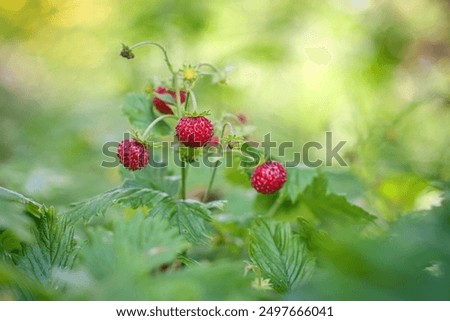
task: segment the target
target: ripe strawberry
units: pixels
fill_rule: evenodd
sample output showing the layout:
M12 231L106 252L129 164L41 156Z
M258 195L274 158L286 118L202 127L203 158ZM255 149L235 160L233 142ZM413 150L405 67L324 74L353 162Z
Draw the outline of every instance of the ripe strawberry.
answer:
M133 171L138 170L145 167L149 162L149 153L146 147L141 143L135 140L131 139L130 140L126 139L121 142L118 147L117 153L119 160L124 166L126 168Z
M263 164L257 167L254 172L251 178L251 184L256 191L260 193L267 194L271 194L281 189L285 183L287 179L287 174L286 170L281 163L274 161L268 161Z
M197 116L193 117L185 117L181 118L176 127L176 134L180 142L189 147L201 147L209 142L213 135L213 126L211 122L206 117L202 116Z
M172 110L170 108L166 102L157 97L153 97L153 103L156 109L162 113L165 114L173 114ZM167 90L167 89L161 86L155 90L156 93L161 94L170 94L175 100L176 98L176 94L175 92L171 90ZM186 99L186 95L185 91L180 91L180 103L184 103Z

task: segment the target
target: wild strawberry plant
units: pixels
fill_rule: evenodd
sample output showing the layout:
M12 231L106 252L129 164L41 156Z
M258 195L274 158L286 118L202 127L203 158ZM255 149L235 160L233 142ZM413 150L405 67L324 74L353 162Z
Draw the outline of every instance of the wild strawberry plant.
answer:
M216 119L197 100L196 83L210 79L215 83L226 83L226 73L211 64L203 63L173 67L165 47L153 42L144 42L130 47L123 46L121 56L130 59L135 58L135 49L146 45L160 49L169 73L167 78L153 78L144 91L128 94L121 109L130 122L130 133L119 139L116 153L124 180L121 186L58 211L8 189L0 188L0 297L8 299L158 300L263 299L341 298L337 295L327 296L326 288L336 289L334 277L347 272L351 280L367 276L368 287L372 287L377 273L385 273L389 283L390 268L377 263L365 250L369 247L376 253L393 250L384 239L380 239L375 216L351 202L328 184L330 177L327 171L301 167L286 168L279 155L267 155L248 144L249 131L248 120L245 115L224 112ZM225 192L230 185L249 192L242 196L242 204L228 204ZM439 224L449 212L447 200L440 208L431 210L428 225ZM200 191L194 191L188 183L188 175L198 176L200 172L210 174ZM439 264L448 258L443 250L428 257ZM249 194L253 201L254 207L244 208ZM219 166L225 158L233 160L226 166ZM225 179L216 183L219 171ZM449 239L444 233L436 242ZM199 166L206 159L210 166ZM347 246L351 243L364 246Z

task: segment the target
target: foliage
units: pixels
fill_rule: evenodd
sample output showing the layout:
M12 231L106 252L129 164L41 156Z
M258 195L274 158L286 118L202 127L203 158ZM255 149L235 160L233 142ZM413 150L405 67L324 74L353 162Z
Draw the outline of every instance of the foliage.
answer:
M250 232L249 253L250 258L261 272L262 276L271 280L274 289L280 292L285 292L289 290L300 280L304 280L311 271L313 263L305 244L299 235L291 231L290 225L286 223L265 222L261 220L257 222Z
M275 4L252 0L244 2L187 1L182 7L177 1L92 3L72 1L62 4L39 0L0 3L0 116L0 184L9 188L0 188L0 299L17 300L420 300L449 300L450 266L448 107L447 2L440 1L336 2L281 1ZM334 142L346 141L341 154L349 166L288 167L288 181L277 194L257 196L248 182L254 167L239 167L240 160L252 161L235 146L259 140L269 132L277 142L293 142L295 147L273 157L280 162L291 160L299 150L303 160L325 159L328 146L321 139L331 130ZM205 156L205 150L180 149L174 131L176 120L185 113L209 111L216 135L226 145L224 157L214 155L210 161L233 159L233 163L210 168L195 162ZM129 128L129 135L149 143L151 161L162 163L162 167L149 166L136 172L101 167L101 148L121 139ZM169 59L158 47L146 54L142 48L128 47L130 59L121 59L111 45L145 38L162 39L172 63L170 69L160 61ZM158 85L192 92L184 105L170 95L154 93ZM170 104L175 117L163 119L151 104L155 96ZM323 144L305 156L304 146L311 141ZM225 66L192 62L194 56ZM167 141L171 152L167 161L163 156ZM181 172L178 155L188 164ZM259 148L251 148L262 158L266 155ZM240 25L238 34L230 26Z

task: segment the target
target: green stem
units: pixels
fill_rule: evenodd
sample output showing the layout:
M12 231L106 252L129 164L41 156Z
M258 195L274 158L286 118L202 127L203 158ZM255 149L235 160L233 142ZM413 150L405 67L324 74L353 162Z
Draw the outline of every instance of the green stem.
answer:
M224 136L224 135L226 127L227 126L229 127L231 134L234 134L234 132L232 124L229 122L225 122L222 128L221 137L222 139Z
M144 41L136 44L128 48L130 49L130 50L147 45L155 46L162 50L166 64L169 70L172 74L174 74L174 70L171 63L170 62L167 52L163 46L155 42L148 41Z
M185 112L189 111L188 110L188 105L190 97L190 94L191 90L188 90L186 95L185 108Z
M206 202L213 185L215 178L217 170L219 164L219 160L218 160L214 163L213 168L213 169L207 189L202 199L203 202ZM233 132L232 125L228 122L223 125L221 135L221 140L223 139L225 132L226 127L229 126L231 131L232 132Z
M267 216L273 216L282 204L284 201L284 196L281 194L280 194L267 213Z
M192 102L193 110L196 111L197 111L197 101L194 93L190 88L188 92L190 95L191 97L192 95Z
M181 164L181 179L180 194L180 198L182 199L186 199L186 187L187 169L187 163L184 161L182 161Z
M176 96L176 104L178 112L179 118L181 118L183 114L183 112L181 108L181 104L180 89L179 89L177 73L173 73L173 85L175 90Z
M227 118L238 122L239 124L240 122L239 117L235 114L229 113L227 113L223 115L223 118Z
M205 67L203 66L211 68L213 70L218 73L222 72L219 69L213 65L209 63L199 63L197 66L198 68Z
M216 161L214 165L211 177L206 191L204 195L202 201L205 203L207 201L208 197L213 185L214 181L218 166L219 161Z
M143 138L146 139L151 130L157 123L166 118L176 118L176 116L172 115L163 115L157 118L151 123L149 125L146 129L143 134Z

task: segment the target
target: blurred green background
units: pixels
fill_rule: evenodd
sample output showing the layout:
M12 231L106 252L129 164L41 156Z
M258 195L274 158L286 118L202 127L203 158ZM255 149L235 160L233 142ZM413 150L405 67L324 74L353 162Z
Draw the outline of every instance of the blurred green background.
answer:
M325 131L332 131L334 141L348 141L341 152L350 167L328 169L331 191L342 193L386 222L393 221L408 212L424 210L440 203L450 178L449 86L450 62L448 1L407 1L332 0L320 1L176 1L0 0L0 185L20 192L44 203L61 207L118 186L121 181L119 169L101 168L103 143L110 141L119 141L129 126L120 108L124 95L131 91L143 91L150 78L169 76L159 50L137 49L134 61L119 57L120 43L132 44L145 40L157 41L167 48L174 64L209 62L222 67L233 66L228 86L211 85L208 79L200 80L196 88L200 109L210 109L215 117L226 111L246 113L249 123L257 128L252 138L259 141L268 131L276 141L294 141L297 151L307 141L325 142ZM427 241L436 248L442 239L436 231L446 223L430 218L433 229L416 230L423 238L414 236L417 225L400 224L393 231L406 231L407 238L396 243L400 248L410 249ZM378 260L391 244L387 241L376 246L369 242L357 246L363 253L373 247L372 258ZM230 202L228 212L251 212L251 203ZM225 198L232 200L255 195L235 187ZM190 186L205 182L206 175L190 175ZM348 280L344 277L335 279L335 288L341 288ZM370 276L377 282L382 278L377 274ZM448 237L448 230L442 229L442 237ZM448 245L439 249L448 254ZM319 274L316 290L321 287ZM393 293L385 299L397 298ZM309 295L314 298L314 286ZM370 294L378 291L369 287Z
M120 43L132 44L147 39L160 42L167 47L175 65L208 61L220 66L234 66L228 86L210 86L207 81L199 82L198 97L201 108L211 109L216 116L225 110L247 113L250 123L258 127L255 139L270 131L277 141L293 140L298 148L309 140L324 142L326 131L331 130L336 140L347 140L344 152L352 170L368 184L368 192L391 211L418 206L417 197L429 203L436 196L428 182L449 179L449 139L448 76L450 69L448 38L449 14L447 1L278 1L273 3L258 1L78 1L2 0L0 4L0 151L0 185L22 192L47 203L60 204L78 200L117 185L119 181L117 170L101 168L102 148L103 142L119 140L128 125L120 110L121 99L128 91L142 91L151 76L168 76L158 50L139 49L135 60L128 61L119 57Z

